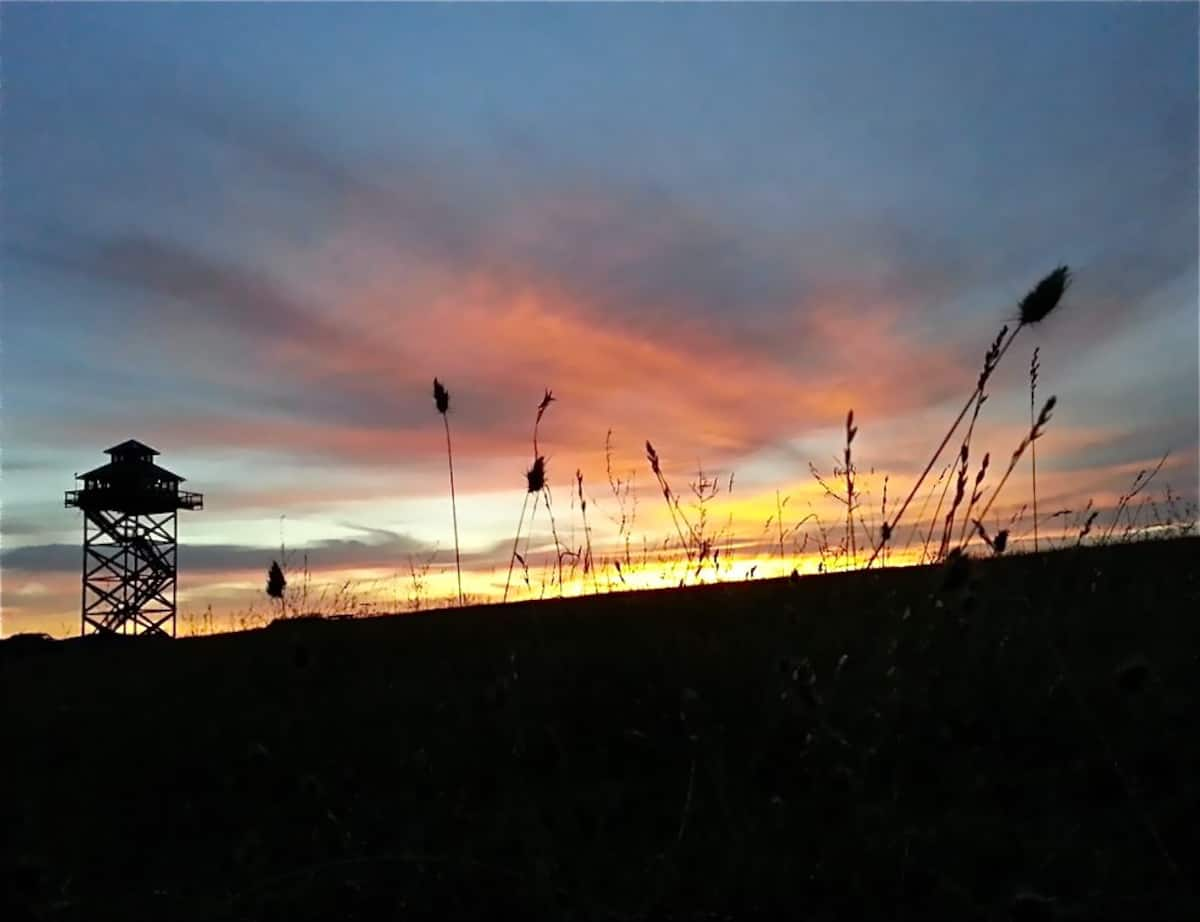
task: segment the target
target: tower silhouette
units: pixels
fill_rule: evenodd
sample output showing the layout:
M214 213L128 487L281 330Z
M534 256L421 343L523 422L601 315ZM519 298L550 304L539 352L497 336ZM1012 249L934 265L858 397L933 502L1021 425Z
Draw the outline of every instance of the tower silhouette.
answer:
M110 462L76 477L84 486L65 493L65 506L79 508L84 514L81 616L81 633L157 634L175 636L178 509L201 510L203 495L180 490L183 478L155 464L154 457L160 452L136 440L129 440L106 450Z

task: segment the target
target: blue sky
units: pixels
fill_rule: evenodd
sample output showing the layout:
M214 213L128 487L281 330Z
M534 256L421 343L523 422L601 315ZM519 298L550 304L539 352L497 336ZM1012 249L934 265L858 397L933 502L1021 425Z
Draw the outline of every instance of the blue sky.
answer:
M561 395L545 430L564 492L575 467L602 483L604 433L614 428L621 462L634 466L647 436L679 463L745 473L749 522L758 498L811 487L805 460L827 464L846 408L857 408L867 456L899 480L921 468L921 454L1019 296L1060 261L1077 273L1067 305L1003 370L988 409L1001 455L1027 410L1020 380L1034 344L1061 406L1044 451L1063 500L1112 502L1135 467L1172 449L1172 486L1194 497L1197 453L1197 6L1190 4L958 4L913 5L139 5L5 6L0 15L3 80L3 519L5 628L70 617L79 524L59 495L106 447L132 435L152 444L212 502L184 525L184 537L211 550L213 576L185 580L188 602L242 604L285 515L291 544L324 551L330 567L377 568L447 545L441 446L427 388L436 373L453 388L466 545L488 567L512 526L532 407L546 385Z

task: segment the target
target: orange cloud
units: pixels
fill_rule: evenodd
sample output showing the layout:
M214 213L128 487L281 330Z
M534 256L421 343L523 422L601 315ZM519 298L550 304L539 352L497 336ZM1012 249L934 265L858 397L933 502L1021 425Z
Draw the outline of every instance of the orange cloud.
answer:
M679 551L660 542L672 533L667 510L647 470L642 445L651 439L687 508L687 480L698 464L724 476L760 453L813 433L834 432L824 458L840 451L837 430L852 407L862 428L855 453L861 468L878 463L880 474L861 478L870 491L867 526L876 524L883 469L891 470L891 496L901 496L946 421L930 408L970 390L978 369L960 351L913 328L903 307L851 283L831 283L744 318L737 300L720 309L690 301L696 286L638 288L633 303L615 300L614 285L592 284L603 272L572 273L511 256L514 251L544 249L552 243L553 223L538 215L513 218L513 247L471 250L466 256L405 252L367 239L353 226L308 254L294 284L312 294L304 305L249 276L211 283L211 267L183 259L160 287L270 302L281 335L262 338L256 368L237 367L239 384L279 384L289 405L248 404L217 412L138 417L161 449L196 453L261 452L291 464L294 479L283 485L264 475L261 487L205 488L210 508L271 508L445 494L444 440L429 388L435 374L449 385L459 496L511 490L514 515L521 499L521 469L529 460L534 407L546 386L557 394L539 432L565 534L570 520L570 485L576 468L584 473L598 555L613 555L619 545L603 450L606 431L615 429L615 473L638 472L636 541L647 535L646 561L625 569L623 580L665 584L680 574ZM712 526L727 531L726 555L748 568L772 565L771 518L777 516L773 482L791 502L787 521L794 526L812 506L823 518L831 541L840 540L844 519L807 473L805 460L785 455L753 484L712 504ZM1098 504L1115 504L1128 464L1088 470L1081 462L1046 466L1040 480L1043 508L1095 496ZM676 230L660 225L605 238L605 254L580 254L613 275L672 244ZM988 405L974 448L971 473L985 450L993 451L992 484L1026 429L1010 406L995 424L998 396ZM190 583L186 597L243 605L261 596L261 572L231 569ZM1043 444L1047 452L1076 459L1113 432L1065 424L1065 401ZM496 547L470 561L469 592L493 596L508 559L502 535ZM404 563L368 546L352 563L316 570L327 581L390 571ZM606 220L604 204L585 199L560 202L548 215L574 223ZM1028 493L1022 466L996 508L1010 517ZM65 582L59 592L21 597L10 606L19 613L48 612L48 598L67 599ZM319 462L340 469L337 483L296 476L295 462ZM450 592L445 559L429 576L431 595ZM112 420L97 419L79 429L101 441L111 434ZM785 549L811 566L813 558L795 544L804 534L793 531ZM540 522L532 547L545 560L548 535ZM320 311L320 322L291 322L308 310ZM984 329L977 346L980 356L994 330ZM365 474L395 470L391 483ZM821 539L814 523L805 529L813 545Z

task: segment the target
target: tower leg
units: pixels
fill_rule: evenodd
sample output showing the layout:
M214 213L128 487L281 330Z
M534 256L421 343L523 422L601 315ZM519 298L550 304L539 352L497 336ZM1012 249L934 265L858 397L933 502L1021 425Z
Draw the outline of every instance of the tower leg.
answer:
M137 515L100 511L89 511L85 514L81 633L163 634L175 637L177 562L177 517L176 513Z

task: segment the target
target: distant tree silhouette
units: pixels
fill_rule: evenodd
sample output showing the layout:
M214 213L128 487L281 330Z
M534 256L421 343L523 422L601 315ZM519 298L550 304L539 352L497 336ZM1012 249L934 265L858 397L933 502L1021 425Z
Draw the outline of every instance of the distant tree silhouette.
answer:
M273 561L268 571L266 590L267 594L280 602L281 613L285 613L285 590L288 583L278 562Z

